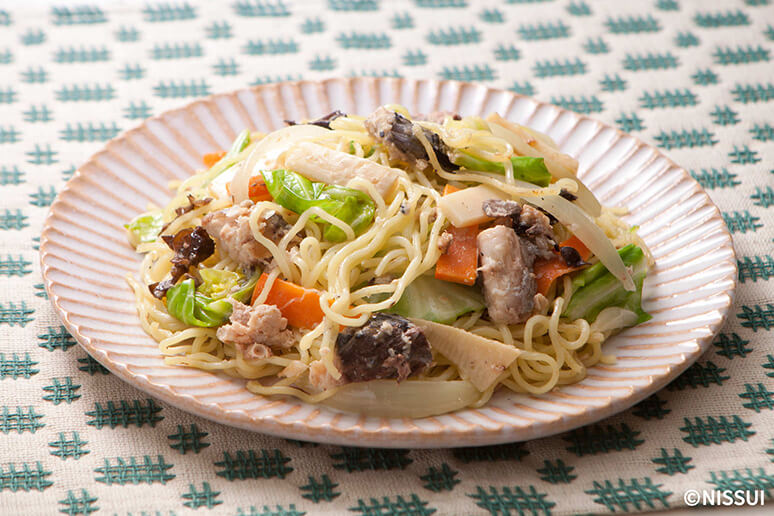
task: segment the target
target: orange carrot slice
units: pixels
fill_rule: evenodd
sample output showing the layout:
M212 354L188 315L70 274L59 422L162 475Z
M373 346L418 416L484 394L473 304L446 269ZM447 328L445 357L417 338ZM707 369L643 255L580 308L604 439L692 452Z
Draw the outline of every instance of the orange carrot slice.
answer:
M446 184L442 193L443 196L445 196L455 192L461 190L461 189L452 185L448 184Z
M580 269L582 267L573 267L567 266L563 259L558 255L552 258L536 260L534 264L534 273L536 277L538 293L546 294L553 283L556 279L566 274Z
M253 202L268 201L272 200L272 198L262 176L258 175L250 178L248 196Z
M536 260L534 267L534 272L536 276L538 292L542 294L546 294L555 280L564 275L584 267L569 267L559 254L549 259L544 259ZM560 247L574 247L584 261L588 259L592 252L574 235L569 238L560 244Z
M203 162L206 167L210 168L221 159L226 155L226 151L220 151L218 152L208 153L203 156Z
M477 245L478 225L459 228L450 226L446 231L452 235L452 239L447 249L439 258L436 264L435 275L436 279L469 285L475 284L477 274L478 254Z
M452 239L447 249L439 258L436 264L435 275L437 279L468 285L472 285L476 282L477 273L478 255L477 244L478 224L461 228L450 226L446 231L451 234ZM448 184L444 186L443 195L448 195L461 189Z
M324 314L320 306L320 298L318 290L307 289L293 283L277 278L273 283L264 304L275 305L287 320L290 326L311 329L318 325L324 319ZM267 274L263 273L256 284L251 302L254 303L261 292L268 278Z

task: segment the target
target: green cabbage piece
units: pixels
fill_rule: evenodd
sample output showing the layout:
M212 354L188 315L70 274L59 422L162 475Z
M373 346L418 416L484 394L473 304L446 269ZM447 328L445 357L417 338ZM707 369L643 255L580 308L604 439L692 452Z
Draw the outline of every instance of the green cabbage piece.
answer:
M162 212L159 210L145 213L136 217L129 223L124 226L131 234L131 238L132 242L143 243L155 241L158 236L164 224Z
M551 176L542 158L519 156L514 156L510 158L513 166L513 171L515 179L535 184L539 186L545 187L550 184ZM499 173L504 175L505 171L503 163L482 159L471 155L463 151L458 151L453 158L453 163L470 170Z
M223 297L215 299L197 291L193 278L189 278L170 288L166 293L167 309L168 313L187 325L201 327L217 327L226 322L233 309L232 304ZM248 283L230 296L236 300L242 302L246 301L251 297L259 275L255 275Z
M647 260L643 251L640 247L630 244L618 250L619 255L626 266L631 268L635 287L634 291L626 291L621 282L611 274L605 266L600 263L595 264L579 273L572 279L573 293L570 301L561 315L573 320L581 318L593 322L601 311L607 307L616 306L632 311L638 316L634 326L653 318L641 308L642 286L648 269Z
M479 289L445 281L439 280L429 275L423 275L410 283L397 303L385 311L406 317L420 319L447 324L451 323L464 314L485 308L484 298Z
M335 217L350 225L355 233L359 234L366 230L373 222L375 211L375 204L369 196L361 191L336 185L330 185L319 182L314 182L292 171L281 169L261 172L268 190L275 202L291 211L300 214L313 207L318 207ZM313 221L324 223L323 237L327 240L337 242L346 240L346 235L341 229L323 221L317 217L313 217Z

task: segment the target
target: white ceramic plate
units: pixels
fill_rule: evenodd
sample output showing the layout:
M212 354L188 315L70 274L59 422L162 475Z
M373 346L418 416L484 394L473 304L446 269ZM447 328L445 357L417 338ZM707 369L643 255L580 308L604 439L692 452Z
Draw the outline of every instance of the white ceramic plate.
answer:
M701 355L719 329L732 302L737 270L732 242L716 207L697 183L685 171L649 145L587 117L505 91L465 83L394 79L335 79L324 81L273 84L210 97L151 119L113 140L81 167L52 204L41 238L40 254L47 292L64 324L86 350L114 374L142 390L181 409L229 425L290 438L347 445L394 447L439 447L493 444L542 437L584 425L621 411L666 385ZM654 318L615 337L604 345L604 351L618 358L614 365L596 365L582 382L539 396L498 392L486 407L418 420L363 417L289 399L269 399L249 393L241 380L184 367L165 365L156 343L142 331L124 275L136 272L140 258L127 243L122 224L146 209L149 200L160 205L169 200L168 180L185 178L201 165L202 154L227 148L236 134L246 127L266 132L284 126L283 120L313 118L337 109L365 115L380 104L399 102L416 114L446 109L465 115L484 115L495 111L510 119L547 133L580 162L580 176L604 204L629 207L628 223L640 225L640 232L655 256L656 264L645 282L644 307Z

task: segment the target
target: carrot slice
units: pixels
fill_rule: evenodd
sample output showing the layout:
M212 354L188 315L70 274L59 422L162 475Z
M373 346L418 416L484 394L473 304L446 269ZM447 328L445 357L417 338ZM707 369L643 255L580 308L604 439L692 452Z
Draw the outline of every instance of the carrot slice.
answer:
M477 244L478 224L461 228L450 226L446 231L451 234L452 239L447 249L439 258L436 264L435 275L437 279L468 285L472 285L476 282L477 273L478 255ZM448 184L444 186L443 195L448 195L461 189Z
M535 261L533 270L536 277L538 293L546 294L553 283L556 279L568 273L578 270L583 267L569 267L559 255L549 259L540 259Z
M540 259L535 261L534 266L534 271L537 282L538 292L542 294L546 294L554 281L560 277L571 272L581 269L584 266L574 267L569 267L559 254L549 259ZM583 260L587 260L592 252L574 235L569 238L560 244L561 247L572 247L576 249Z
M440 256L436 264L435 275L436 279L469 285L475 284L477 275L478 253L477 245L478 225L459 228L450 226L446 231L452 235L452 239L445 253Z
M444 196L448 195L457 191L461 190L461 189L452 185L448 184L447 183L444 187L442 194Z
M318 291L311 289L307 289L293 283L276 278L273 283L267 297L265 304L277 306L283 316L288 320L288 324L295 327L311 329L318 325L324 319L324 314L320 306L320 297ZM251 302L253 304L261 292L268 278L267 274L263 273L256 284Z
M221 159L226 155L226 151L220 151L218 152L208 153L203 156L203 162L206 167L210 168Z
M248 194L249 198L254 202L266 201L270 201L273 199L261 175L250 178ZM230 188L231 182L227 182L226 185L226 190L229 195L231 194Z
M250 178L248 196L254 202L265 201L269 201L273 199L266 185L262 176L258 175Z

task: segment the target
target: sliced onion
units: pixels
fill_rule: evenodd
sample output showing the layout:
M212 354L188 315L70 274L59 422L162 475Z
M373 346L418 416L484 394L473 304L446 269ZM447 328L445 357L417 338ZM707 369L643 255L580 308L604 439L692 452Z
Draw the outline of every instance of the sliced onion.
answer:
M638 319L637 314L629 310L619 307L607 307L600 312L594 322L590 325L592 331L597 331L605 333L617 331L635 325Z
M524 200L545 210L557 219L582 241L611 273L622 282L625 289L629 291L635 291L635 285L630 273L624 264L615 247L603 231L586 213L573 203L557 195L538 195L534 196L522 195Z
M280 129L268 134L257 143L248 157L237 171L232 179L230 188L235 204L249 199L249 179L262 169L272 169L277 167L277 160L281 154L299 142L328 136L332 133L328 129L313 125L295 125Z
M558 151L560 149L556 143L550 136L546 134L526 126L517 124L517 126L522 129L530 135L539 140L550 147Z
M544 158L545 164L552 176L558 179L563 178L569 178L575 180L578 185L578 190L575 194L578 198L576 202L588 213L593 216L598 216L601 212L601 205L594 195L577 177L577 161L555 149L538 137L534 137L537 142L542 145L538 148L531 146L505 124L514 125L515 129L522 130L526 133L526 128L521 128L499 117L491 116L489 122L490 132L510 143L516 152L523 156L538 157Z
M321 403L340 410L371 416L397 418L420 418L443 414L464 408L474 403L481 397L481 393L469 382L464 380L448 381L426 381L410 380L399 383L392 380L376 380L367 382L346 384L331 397Z

